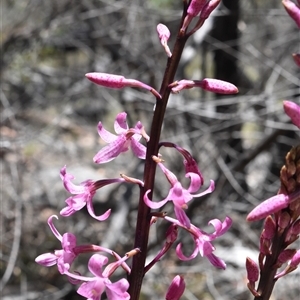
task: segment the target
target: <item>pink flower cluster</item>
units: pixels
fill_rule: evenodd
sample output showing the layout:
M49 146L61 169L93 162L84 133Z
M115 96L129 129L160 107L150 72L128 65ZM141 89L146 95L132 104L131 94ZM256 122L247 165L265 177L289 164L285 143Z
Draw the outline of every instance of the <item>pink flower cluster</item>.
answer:
M169 201L173 203L176 219L163 214L159 216L172 224L167 233L165 245L149 265L144 268L147 272L168 251L177 239L177 229L181 228L190 234L194 241L195 248L192 254L187 258L182 252L181 243L176 247L176 254L180 260L191 260L199 254L208 258L215 267L224 269L226 264L212 253L215 249L211 242L226 232L231 226L231 219L227 217L224 222L216 219L208 222L216 228L214 232L209 234L192 224L185 212L188 204L192 199L206 195L214 190L214 182L210 180L210 186L203 192L197 192L203 185L203 177L194 158L187 150L175 144L166 142L159 146L172 147L184 157L183 164L186 171L186 177L190 179L190 184L188 188L184 188L174 173L165 167L161 158L153 156L153 159L161 169L170 184L170 189L167 197L161 201L155 202L148 198L150 190L144 192L144 203L152 209L162 208ZM52 215L47 222L52 232L61 243L62 249L40 255L36 258L36 262L47 267L57 265L59 273L67 275L72 284L82 283L77 292L88 299L98 299L105 290L109 299L130 299L127 290L129 285L126 279L122 279L112 284L109 278L120 265L129 274L130 269L125 262L129 256L128 253L122 258L112 250L95 245L77 245L75 236L68 232L61 236L53 223L53 218L58 218ZM122 153L132 149L134 155L141 159L145 159L146 147L138 141L143 136L147 142L149 138L140 122L133 128L129 128L126 121L126 112L117 115L114 126L117 135L112 134L104 129L101 122L98 125L98 134L109 144L98 152L93 161L99 163L105 163L114 159ZM142 188L144 184L141 180L122 175L121 178L95 180L87 180L77 185L73 184L74 176L67 172L65 165L60 172L61 179L66 190L72 194L66 201L66 207L61 210L60 214L65 217L72 215L86 206L89 213L93 218L99 221L105 221L110 215L110 209L100 216L95 215L93 207L93 198L97 191L107 185L115 183L132 183L137 184ZM88 268L94 277L86 277L70 270L74 261L81 253L96 253L89 259ZM181 295L184 289L183 278L179 276L175 278L167 293L166 299L180 299L177 295ZM114 256L117 260L109 265L102 271L104 267L108 262L108 258L97 252L104 252ZM137 248L134 253L138 252Z

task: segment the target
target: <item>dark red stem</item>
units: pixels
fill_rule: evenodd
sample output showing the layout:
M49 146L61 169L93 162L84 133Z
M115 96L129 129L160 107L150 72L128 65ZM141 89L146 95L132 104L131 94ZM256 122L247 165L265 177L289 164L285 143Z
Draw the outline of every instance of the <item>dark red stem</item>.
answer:
M149 190L152 192L148 195L151 199L154 186L156 163L152 160L152 156L158 154L158 146L167 103L169 98L170 92L169 84L173 82L175 75L187 38L187 37L179 33L173 50L172 57L168 59L166 68L160 91L161 99L157 99L150 134L150 140L147 145L147 152L144 171L144 188L141 188L139 202L137 221L136 228L134 248L138 248L142 251L133 257L132 268L131 273L128 278L130 286L128 291L131 297L130 300L138 300L144 275L145 259L146 261L148 240L150 225L150 209L145 204L143 200L144 193ZM186 14L186 10L185 10L182 18L181 25Z

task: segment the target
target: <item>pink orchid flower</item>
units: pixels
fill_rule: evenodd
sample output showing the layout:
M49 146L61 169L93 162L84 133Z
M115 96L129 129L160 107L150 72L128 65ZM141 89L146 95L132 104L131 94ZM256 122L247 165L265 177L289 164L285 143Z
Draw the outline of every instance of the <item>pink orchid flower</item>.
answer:
M174 219L167 216L164 218L176 225L181 227L190 232L194 240L195 246L194 250L190 256L188 257L183 254L181 249L182 245L180 242L176 248L176 253L179 259L185 261L190 260L196 257L199 252L202 257L207 257L211 263L213 265L218 268L225 269L226 265L224 261L213 254L213 252L215 249L211 242L217 238L223 235L231 226L232 222L231 218L227 217L222 223L220 220L216 219L211 220L208 224L213 225L215 231L210 234L203 231L192 224L188 227L184 226Z
M43 266L49 267L57 264L58 270L61 274L66 274L69 270L73 262L77 256L81 253L94 252L103 251L112 254L112 251L106 248L100 246L94 245L82 245L76 246L76 236L73 234L68 232L62 235L58 231L54 225L53 218L59 219L56 215L53 215L48 218L48 224L52 232L55 236L61 243L62 249L53 251L55 253L45 253L38 256L35 260L37 263Z
M109 278L114 272L117 268L127 260L128 256L124 256L124 257L115 262L110 264L102 271L103 267L108 263L108 258L102 255L98 254L94 254L90 259L88 263L88 267L90 271L94 276L92 277L87 277L67 272L66 273L69 277L77 281L84 281L76 292L89 300L99 300L105 290L108 300L129 300L130 296L127 291L129 287L128 281L124 278L116 282L112 283Z
M144 201L147 206L153 209L157 209L162 207L164 205L169 201L172 201L174 205L174 211L177 218L184 226L189 227L191 222L183 210L187 208L187 203L195 197L200 197L212 192L214 189L214 181L211 180L209 188L205 191L198 194L192 194L201 188L202 184L202 179L197 173L190 172L185 175L190 178L191 182L189 188L185 189L178 180L176 176L161 163L159 158L155 157L153 158L157 163L166 176L171 185L169 192L166 198L158 202L151 201L148 197L150 190L147 191L144 196Z
M110 215L111 211L110 209L100 216L96 216L94 210L92 203L93 197L98 189L109 184L114 183L121 183L126 181L122 178L109 179L105 179L96 181L90 180L85 181L78 185L73 184L71 180L73 180L74 176L66 172L66 165L60 170L60 175L66 190L74 195L70 197L65 201L67 206L61 210L60 214L65 217L69 216L82 209L86 204L88 212L91 216L99 221L103 221L107 219Z
M141 122L137 122L134 128L129 128L126 119L127 114L124 112L118 114L114 123L114 128L117 135L111 133L104 129L101 122L99 122L98 127L98 132L100 136L105 142L110 144L103 148L94 156L94 162L99 164L108 162L112 160L117 157L120 153L128 151L131 146L134 155L141 159L145 159L146 153L146 147L139 142L142 136L148 141L149 139L148 135L145 133L144 128Z

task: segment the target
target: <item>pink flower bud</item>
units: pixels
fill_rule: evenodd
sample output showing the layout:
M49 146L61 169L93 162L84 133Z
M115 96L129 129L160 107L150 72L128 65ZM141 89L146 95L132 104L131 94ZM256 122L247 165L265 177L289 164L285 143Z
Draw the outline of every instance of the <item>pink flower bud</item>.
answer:
M249 213L247 217L247 221L256 221L264 218L271 214L279 211L287 207L289 203L288 201L288 197L287 196L283 194L279 194L268 199L263 202L256 207Z
M208 0L192 0L188 8L187 12L189 16L195 17L201 12L207 1Z
M288 225L289 226L291 218L290 214L288 212L284 211L285 212L281 212L280 214L277 222L279 226L281 229L285 229Z
M290 101L283 101L283 105L285 112L290 118L293 124L300 128L300 106L295 103L294 103Z
M166 242L168 243L172 243L172 244L176 241L178 234L178 227L174 224L172 224L168 229L166 233Z
M173 83L169 85L170 86L173 93L178 93L182 90L185 89L189 89L195 87L199 87L205 90L216 93L225 94L233 94L238 93L238 90L236 86L228 82L222 80L206 78L205 79L198 81L200 80L182 80L174 82Z
M178 275L174 277L171 284L168 289L165 299L168 300L179 300L183 293L185 289L185 285L184 278Z
M172 54L167 44L168 39L169 41L170 36L170 32L167 26L161 23L157 25L157 32L161 43L164 48L166 53L167 53L168 57L171 57L172 55Z
M253 260L248 257L247 256L246 263L247 277L250 283L251 281L252 283L257 281L259 276L259 270L258 266Z
M161 98L161 95L153 88L144 83L137 80L131 79L127 79L123 76L112 74L94 72L92 73L88 73L84 75L91 81L99 85L104 86L109 88L120 89L126 87L133 87L142 88L147 90L151 92L155 97L160 98Z
M204 20L208 18L212 12L216 9L216 7L220 4L221 0L211 0L207 2L203 8L200 14L200 19Z
M294 255L291 260L290 265L292 267L297 268L300 263L300 250L298 250Z
M187 12L187 14L184 20L183 25L181 29L181 32L185 32L192 20L194 18L200 13L206 4L207 2L207 0L192 0L189 5ZM193 31L194 33L194 30Z
M287 12L290 16L296 23L299 28L300 28L300 9L296 4L289 0L283 0L282 2Z
M294 53L293 56L293 58L297 66L300 67L300 53Z
M197 86L198 86L205 90L216 93L223 94L234 94L238 93L238 88L234 85L228 82L222 80L206 78L198 82L195 81L196 85Z
M263 238L271 240L274 236L276 231L276 226L275 222L271 216L268 216L265 221L264 228L264 229L262 233Z
M277 260L276 265L278 268L282 266L282 264L286 263L287 261L291 260L296 253L296 250L294 249L286 249L282 251L279 255Z

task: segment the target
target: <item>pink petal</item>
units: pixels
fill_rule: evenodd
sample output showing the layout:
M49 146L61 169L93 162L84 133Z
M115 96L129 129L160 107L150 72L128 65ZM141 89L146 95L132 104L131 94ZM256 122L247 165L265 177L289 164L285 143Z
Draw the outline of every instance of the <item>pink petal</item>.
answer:
M99 221L104 221L109 217L111 213L111 209L109 209L103 214L99 216L96 216L94 210L92 203L92 201L88 201L87 204L87 209L91 217L92 217Z
M224 261L216 256L212 253L206 256L208 258L212 265L213 265L218 268L225 270L226 269L226 265Z
M82 194L80 195L72 196L70 197L65 201L70 208L72 208L72 210L77 211L81 210L86 204L87 199L87 195L86 194Z
M182 245L181 243L177 245L176 249L176 253L179 259L183 261L186 261L191 260L196 257L199 251L197 247L195 247L193 253L188 257L183 254L181 249Z
M186 177L190 177L191 181L190 185L188 189L189 194L190 193L193 193L197 191L201 188L202 184L202 179L198 174L194 173L188 173L184 176Z
M102 279L101 280L97 279L96 280L82 283L78 290L77 291L78 294L90 300L98 300L102 297L101 296L105 289L105 285Z
M100 150L93 158L94 162L99 164L108 162L112 160L118 156L124 149L123 148L127 141L125 135L120 135L117 139L105 147Z
M210 185L205 191L198 194L194 194L193 197L201 197L205 195L213 192L215 188L215 184L213 180L210 180Z
M123 278L118 281L114 283L107 283L106 286L106 292L108 299L113 300L128 300L130 299L130 295L126 292L128 290L129 286L129 284L127 280Z
M70 216L76 212L72 207L68 206L64 208L60 211L60 215L64 217L66 217Z
M62 240L62 246L65 252L66 251L73 251L73 248L76 247L76 236L73 234L68 232L64 234L63 233Z
M118 135L121 134L125 133L128 129L129 128L126 120L127 116L128 115L124 112L118 114L114 123L114 129L115 131Z
M53 221L51 220L54 218L58 219L59 218L55 215L51 215L48 219L48 224L52 232L59 241L62 241L62 237L60 233L58 231L54 225Z
M146 154L147 148L139 142L133 138L130 139L131 143L131 148L135 156L141 159L145 159L146 158Z
M96 276L101 278L103 277L102 272L103 267L108 263L108 258L102 255L98 254L95 254L91 256L88 263L88 267L91 273Z
M180 223L184 225L186 228L190 228L191 222L190 224L190 220L187 216L183 209L176 206L174 206L174 210L176 217Z
M118 138L118 136L111 133L105 129L104 128L101 122L99 122L97 128L99 136L107 143L110 143L114 141Z
M164 205L170 200L167 198L163 200L158 202L155 202L151 201L148 197L149 192L150 194L150 190L148 190L145 194L143 198L146 205L149 207L153 209L158 209L160 208Z
M41 265L47 267L55 265L57 262L57 256L55 254L51 253L46 253L41 255L40 254L37 258L36 256L35 262L36 262Z

